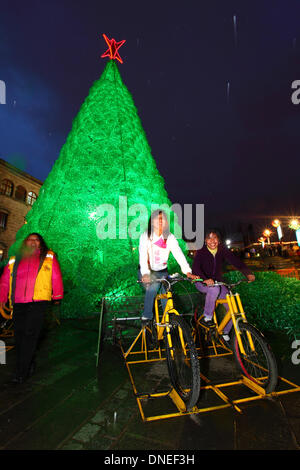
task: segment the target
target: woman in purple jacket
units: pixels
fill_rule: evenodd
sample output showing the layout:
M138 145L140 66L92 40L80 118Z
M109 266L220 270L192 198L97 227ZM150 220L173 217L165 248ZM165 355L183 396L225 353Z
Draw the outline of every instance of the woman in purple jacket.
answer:
M215 281L223 282L222 273L222 266L225 261L234 266L246 276L249 282L255 281L255 277L245 264L238 258L227 248L221 242L221 237L217 230L210 229L206 233L204 246L198 250L193 263L192 272L205 281L194 284L201 293L206 294L203 323L207 326L213 325L213 314L215 307L215 303L218 298L225 299L228 289L224 286L213 286ZM225 341L229 341L229 332L232 326L231 320L225 327L223 337ZM228 309L227 304L224 304L227 311Z

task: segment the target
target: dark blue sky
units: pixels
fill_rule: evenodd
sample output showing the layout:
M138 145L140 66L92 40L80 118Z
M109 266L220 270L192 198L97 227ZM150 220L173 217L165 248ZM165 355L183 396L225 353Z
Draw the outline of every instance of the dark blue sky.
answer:
M300 78L300 1L200 1L105 2L97 0L63 0L13 1L0 5L0 79L6 82L7 105L0 105L0 157L20 167L42 181L46 178L71 128L72 123L92 85L101 75L107 59L99 58L106 48L102 33L119 40L126 39L126 43L119 51L125 63L119 67L124 82L133 96L154 157L165 182L171 201L181 203L204 203L207 221L246 221L265 216L299 214L300 107L291 102L291 83ZM236 31L234 27L234 14L236 18Z

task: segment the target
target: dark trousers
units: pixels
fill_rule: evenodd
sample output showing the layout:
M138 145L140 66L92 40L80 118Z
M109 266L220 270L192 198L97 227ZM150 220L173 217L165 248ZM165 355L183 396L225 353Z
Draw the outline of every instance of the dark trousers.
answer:
M14 304L13 313L14 331L15 337L16 359L16 376L26 378L29 372L30 367L33 362L39 337L42 329L45 311L49 302L42 301L40 302L35 302Z

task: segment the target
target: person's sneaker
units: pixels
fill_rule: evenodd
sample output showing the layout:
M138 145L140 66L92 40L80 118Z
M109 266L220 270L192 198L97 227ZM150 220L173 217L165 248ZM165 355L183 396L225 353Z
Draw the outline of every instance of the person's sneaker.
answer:
M151 321L149 318L142 316L141 319L141 324L142 328L143 328L149 325Z
M231 340L229 335L227 334L223 334L222 337L223 342L226 347L232 350Z
M11 383L15 385L19 385L23 384L26 380L24 377L20 376L17 376L17 375L12 378Z
M32 377L34 374L36 370L36 364L35 360L33 360L30 366L28 374L28 378Z
M202 317L200 321L199 319L199 324L204 327L209 328L214 327L215 325L214 321L212 320L214 319L208 319L205 317L203 317L203 319Z

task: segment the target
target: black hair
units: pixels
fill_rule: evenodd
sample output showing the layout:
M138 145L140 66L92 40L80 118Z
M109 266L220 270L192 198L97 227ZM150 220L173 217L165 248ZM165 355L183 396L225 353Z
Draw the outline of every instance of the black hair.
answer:
M204 241L205 240L209 237L209 236L211 233L215 234L218 238L219 242L222 242L222 237L218 229L212 228L210 228L205 231Z
M168 227L163 231L163 235L164 239L167 239L168 235L170 234L168 218L165 212L166 211L164 211L160 209L156 209L151 215L148 222L148 228L147 230L148 234L148 238L150 238L152 234L153 230L153 220L160 215L164 215L163 216L166 220L168 223Z
M44 259L48 251L48 247L43 237L38 233L34 233L31 233L26 237L22 243L21 250L22 252L25 247L26 242L30 236L34 235L38 237L40 244L40 258L43 259Z

